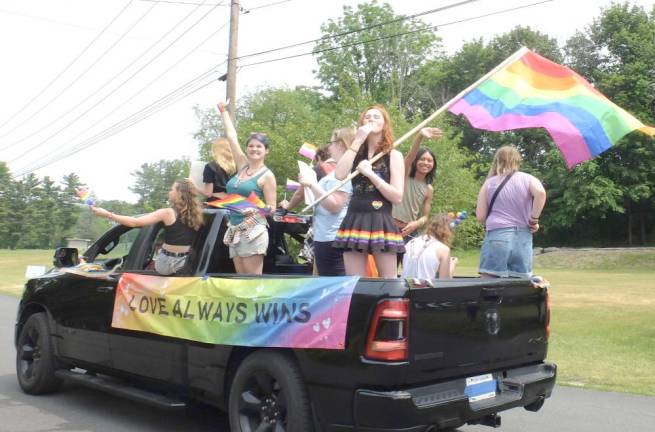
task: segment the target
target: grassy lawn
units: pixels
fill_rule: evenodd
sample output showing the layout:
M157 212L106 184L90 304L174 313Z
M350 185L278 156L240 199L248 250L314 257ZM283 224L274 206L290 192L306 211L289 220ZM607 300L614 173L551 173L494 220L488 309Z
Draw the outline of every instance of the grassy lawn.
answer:
M54 250L11 250L0 249L0 270L2 274L0 281L0 293L9 294L15 296L20 296L26 281L25 275L26 265L43 265L47 268L52 267L52 263Z
M560 251L540 255L535 258L535 273L543 276L551 282L551 334L548 359L558 363L558 384L589 388L642 394L655 396L655 284L655 250L626 251ZM26 265L51 265L53 251L12 251L0 250L0 268L4 276L0 282L0 292L18 296L22 289ZM456 274L460 276L477 276L478 251L455 251L459 261Z
M551 314L551 333L548 358L558 364L558 383L580 387L651 395L655 394L655 272L655 250L639 250L606 251L598 250L564 250L535 256L534 273L545 277L551 284L550 294ZM456 273L461 276L476 276L479 257L478 251L458 251L453 253L460 258Z

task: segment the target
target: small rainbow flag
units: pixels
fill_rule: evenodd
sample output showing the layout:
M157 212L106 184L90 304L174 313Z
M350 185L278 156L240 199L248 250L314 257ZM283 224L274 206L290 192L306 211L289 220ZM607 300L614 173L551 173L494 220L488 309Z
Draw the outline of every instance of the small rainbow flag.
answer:
M83 202L88 205L94 205L95 203L91 195L91 192L89 188L85 186L80 186L82 187L75 187L75 192L78 198Z
M299 183L288 178L287 177L286 184L286 189L290 191L295 191L299 189L301 185Z
M299 154L311 160L315 158L317 150L317 148L315 145L308 143L303 143L299 150Z
M579 163L589 160L608 149L628 133L637 130L655 137L655 128L646 126L626 111L612 102L573 70L553 62L525 48L517 53L518 58L496 72L449 107L450 112L457 115L463 114L475 128L491 131L504 131L524 128L541 127L547 130L570 168Z
M266 204L253 192L247 197L237 194L227 194L224 198L208 202L207 204L218 208L222 208L234 211L242 211L251 208L255 208L265 213L268 213Z

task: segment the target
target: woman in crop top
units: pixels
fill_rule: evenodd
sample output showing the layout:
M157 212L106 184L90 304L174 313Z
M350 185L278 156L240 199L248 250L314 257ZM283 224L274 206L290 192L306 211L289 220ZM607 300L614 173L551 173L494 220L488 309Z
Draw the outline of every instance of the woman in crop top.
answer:
M269 151L270 144L268 139L264 134L258 133L251 134L246 141L246 150L245 154L239 145L236 131L223 103L219 103L218 108L222 118L225 131L236 166L237 172L227 183L227 194L238 194L246 198L253 192L266 203L269 210L274 210L276 206L276 180L274 175L265 165L265 158ZM263 262L269 244L267 224L265 217L257 209L247 209L242 212L230 211L228 230L224 238L224 243L229 246L230 257L234 263L236 272L242 274L263 274Z
M137 217L118 215L99 207L92 207L93 213L98 216L105 217L117 223L130 227L141 227L161 222L164 224L164 242L155 260L155 269L159 274L166 275L174 274L184 266L188 254L195 235L203 223L202 210L200 205L196 199L196 189L188 179L176 180L168 194L168 200L172 206L167 208L162 208L142 216Z

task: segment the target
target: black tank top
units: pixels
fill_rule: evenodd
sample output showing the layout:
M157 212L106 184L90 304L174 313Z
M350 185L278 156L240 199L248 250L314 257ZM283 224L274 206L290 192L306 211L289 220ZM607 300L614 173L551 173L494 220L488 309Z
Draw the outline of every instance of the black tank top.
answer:
M190 246L196 233L196 230L184 224L176 213L176 221L171 225L164 227L164 241L166 244L178 246Z
M392 205L373 184L368 178L362 175L359 175L352 179L352 187L353 193L347 209L353 212L362 212L375 211L387 213L391 211ZM390 182L390 154L387 153L372 165L373 171L386 182ZM367 158L368 151L366 146L362 146L355 158L353 164L352 172L356 171L357 166L359 162Z

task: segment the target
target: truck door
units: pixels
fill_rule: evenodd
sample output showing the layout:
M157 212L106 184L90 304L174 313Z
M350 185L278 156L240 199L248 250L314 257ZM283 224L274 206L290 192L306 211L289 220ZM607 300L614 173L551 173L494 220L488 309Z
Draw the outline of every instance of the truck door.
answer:
M119 226L110 230L85 252L83 257L87 264L100 266L93 271L71 269L64 277L62 282L66 289L60 290L60 297L50 310L60 330L62 338L57 341L57 347L61 356L105 366L111 366L109 335L111 328L111 323L115 289L119 278L120 268L128 254L138 230L131 230L127 227ZM95 269L89 265L88 269Z

